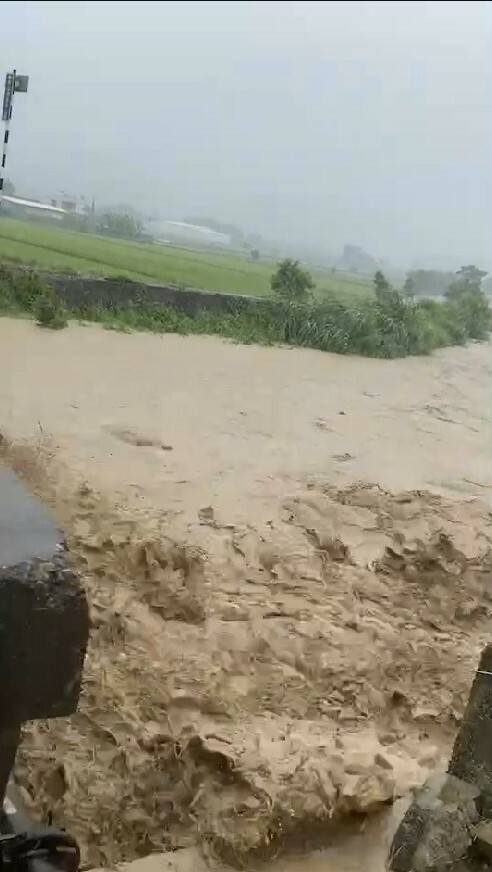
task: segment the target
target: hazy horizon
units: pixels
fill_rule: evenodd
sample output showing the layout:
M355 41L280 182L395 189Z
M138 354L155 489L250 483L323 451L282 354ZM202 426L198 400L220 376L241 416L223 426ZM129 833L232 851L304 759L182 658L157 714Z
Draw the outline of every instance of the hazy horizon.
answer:
M173 220L204 214L276 240L336 253L348 242L399 265L456 266L466 261L492 268L491 156L492 152L492 4L488 2L245 2L93 3L12 2L4 5L2 35L3 73L12 67L30 76L30 93L16 97L7 172L20 193L55 197L61 190L105 202L126 202Z

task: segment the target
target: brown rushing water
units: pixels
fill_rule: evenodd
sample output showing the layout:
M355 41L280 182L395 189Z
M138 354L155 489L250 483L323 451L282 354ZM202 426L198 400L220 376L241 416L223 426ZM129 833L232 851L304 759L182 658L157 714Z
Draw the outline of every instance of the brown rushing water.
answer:
M0 404L3 427L11 437L39 440L45 433L54 439L62 456L88 480L108 490L135 494L135 498L194 518L199 507L211 504L230 521L269 518L272 503L308 477L329 476L336 486L356 480L373 482L392 490L423 488L492 499L492 425L490 395L492 380L492 348L488 343L444 350L430 357L385 361L335 355L308 350L234 345L216 338L121 334L90 326L74 326L58 333L38 329L29 321L0 319Z

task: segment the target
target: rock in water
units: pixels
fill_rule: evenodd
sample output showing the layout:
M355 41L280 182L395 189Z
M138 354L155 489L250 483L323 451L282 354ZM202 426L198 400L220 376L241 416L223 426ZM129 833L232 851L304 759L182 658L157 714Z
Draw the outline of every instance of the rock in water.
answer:
M0 729L17 726L27 720L68 715L74 711L77 705L88 634L88 609L84 592L77 578L67 565L67 554L63 546L63 535L57 528L48 510L28 492L23 484L9 469L0 468Z
M489 864L492 864L492 820L483 820L474 828L474 843L476 855L481 858Z
M448 771L461 779L477 784L484 793L492 794L492 645L490 644L483 649L464 715L454 746Z
M392 844L388 868L393 872L442 872L451 868L466 855L473 841L473 828L479 818L477 804L480 794L479 788L475 785L469 784L454 776L446 773L432 776L416 795L396 832Z

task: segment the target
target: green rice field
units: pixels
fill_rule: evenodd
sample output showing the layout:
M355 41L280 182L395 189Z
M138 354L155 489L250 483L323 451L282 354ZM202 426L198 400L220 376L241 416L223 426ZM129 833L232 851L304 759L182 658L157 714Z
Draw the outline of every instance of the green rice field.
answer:
M258 296L270 294L270 277L275 265L270 262L253 262L242 256L220 252L200 251L153 243L142 243L92 235L20 220L2 217L0 221L0 259L25 264L41 270L74 272L86 275L123 276L127 278L148 283L174 284L180 287ZM312 270L318 296L333 295L339 297L367 295L371 287L370 280L364 277L333 272Z

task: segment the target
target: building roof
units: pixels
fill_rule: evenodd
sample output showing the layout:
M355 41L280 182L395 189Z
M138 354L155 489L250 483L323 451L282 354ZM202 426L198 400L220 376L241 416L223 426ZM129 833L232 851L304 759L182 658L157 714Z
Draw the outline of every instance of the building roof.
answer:
M155 220L148 223L151 230L157 233L172 234L178 234L189 237L193 237L197 240L219 243L229 245L231 241L231 237L227 234L216 231L211 228L201 225L191 224L186 222L170 220Z
M15 205L27 208L37 209L43 211L61 214L66 214L67 210L47 204L13 196L3 195L0 199Z

